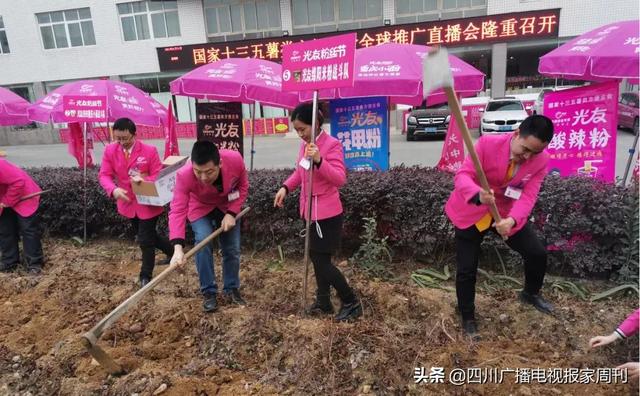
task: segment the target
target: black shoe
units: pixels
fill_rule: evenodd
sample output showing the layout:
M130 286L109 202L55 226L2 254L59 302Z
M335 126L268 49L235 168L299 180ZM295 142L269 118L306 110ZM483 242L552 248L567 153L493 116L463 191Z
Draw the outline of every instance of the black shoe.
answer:
M548 302L539 294L531 294L523 290L520 292L519 297L521 302L532 305L538 310L546 314L553 314L554 308L552 304Z
M348 321L356 319L362 315L362 307L359 300L356 300L352 302L347 304L343 303L338 313L334 319L339 322L344 321Z
M151 280L150 278L141 276L139 281L140 285L140 288L142 288L146 286Z
M171 261L171 259L172 258L168 257L166 259L160 260L156 262L156 265L160 266L169 265Z
M473 340L476 341L480 340L480 337L478 333L477 326L475 319L463 319L462 322L462 326L464 334L469 337Z
M32 275L39 275L42 271L42 267L37 265L34 265L27 268L27 272Z
M318 296L312 305L306 308L306 313L311 316L316 316L330 314L334 314L334 308L331 302L329 297L327 296L322 297Z
M218 307L217 302L217 298L215 294L206 294L205 296L204 294L203 310L206 312L212 312L216 311Z
M232 304L239 305L243 306L246 305L246 302L242 297L239 291L239 289L235 288L225 295L230 299L230 300Z
M0 272L9 272L13 271L17 268L17 264L7 265L3 263L0 263Z

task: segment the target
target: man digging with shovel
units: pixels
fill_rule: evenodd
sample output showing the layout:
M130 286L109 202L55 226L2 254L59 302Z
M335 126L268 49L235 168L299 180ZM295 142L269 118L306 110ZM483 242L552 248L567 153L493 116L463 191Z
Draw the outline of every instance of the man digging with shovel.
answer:
M193 146L190 161L178 171L169 216L170 239L176 248L170 264L182 263L184 259L185 225L188 218L197 244L213 232L216 227L221 227L223 232L220 236L220 244L222 252L223 282L223 292L234 304L246 305L239 291L240 281L239 275L240 257L240 223L236 224L236 217L247 197L249 184L243 158L238 152L230 150L219 150L214 143L207 141L196 141ZM217 310L217 295L218 289L215 278L212 244L209 244L196 253L196 266L200 281L200 289L204 299L203 308L206 313Z
M548 156L544 151L553 138L553 122L542 114L527 117L514 132L481 137L474 146L453 89L453 81L446 49L440 49L429 54L424 58L423 71L424 97L428 96L432 90L442 87L446 94L450 108L461 128L462 136L469 154L455 176L455 188L445 206L445 212L455 227L457 273L456 278L456 291L459 311L462 317L463 331L474 339L478 339L475 311L475 286L481 242L488 231L493 229L504 239L507 245L523 257L525 272L525 288L520 294L520 300L547 314L553 313L553 306L540 296L547 263L546 250L527 220L537 200L541 184L547 173Z

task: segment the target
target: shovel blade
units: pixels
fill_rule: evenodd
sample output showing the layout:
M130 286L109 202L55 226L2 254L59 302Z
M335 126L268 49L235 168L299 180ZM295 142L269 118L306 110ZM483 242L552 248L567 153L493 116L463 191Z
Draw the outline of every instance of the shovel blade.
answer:
M426 97L436 89L446 87L453 87L453 79L449 63L447 48L440 48L426 54L423 59L423 96Z
M91 356L105 369L112 375L121 375L125 373L125 370L110 357L101 347L96 344L94 344L87 338L83 336L83 343L85 347Z

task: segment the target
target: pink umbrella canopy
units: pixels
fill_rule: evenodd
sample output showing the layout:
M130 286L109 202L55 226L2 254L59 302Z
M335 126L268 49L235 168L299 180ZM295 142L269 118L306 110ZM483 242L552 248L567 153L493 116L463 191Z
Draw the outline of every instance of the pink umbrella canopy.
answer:
M0 126L22 125L30 123L30 121L27 115L27 109L30 104L29 102L18 95L7 89L0 87Z
M390 43L379 45L356 50L354 83L354 87L340 88L336 94L335 90L320 90L319 99L349 98L356 97L385 96L389 97L392 103L415 105L421 104L424 99L422 92L423 58L432 49L426 46ZM472 66L453 55L449 55L450 66L454 79L454 90L463 97L473 96L484 88L484 74ZM441 89L432 93L427 99L429 104L434 104L446 101L446 96ZM301 92L299 98L303 101L311 100L313 94L309 92Z
M112 122L120 118L126 117L138 124L153 126L162 124L166 116L166 109L148 94L132 85L127 83L111 80L82 80L63 85L28 107L29 119L44 123L51 121L55 123L62 123L68 121L64 114L63 101L64 96L104 96L107 100L107 118L104 122Z
M236 101L246 103L253 103L257 101L270 106L286 108L294 108L299 102L296 93L282 92L281 65L265 60L253 58L229 58L204 65L197 68L170 83L171 94L222 101Z
M640 63L640 20L630 20L613 23L603 26L588 32L575 38L540 58L538 72L544 75L561 78L597 81L618 80L627 78L638 82Z

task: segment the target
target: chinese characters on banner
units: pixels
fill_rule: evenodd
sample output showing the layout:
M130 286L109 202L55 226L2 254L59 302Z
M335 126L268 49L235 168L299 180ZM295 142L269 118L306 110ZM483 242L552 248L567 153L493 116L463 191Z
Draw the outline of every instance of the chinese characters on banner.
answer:
M549 9L532 11L425 22L361 29L355 31L357 48L363 48L387 43L453 46L464 46L502 42L510 42L540 38L558 37L560 9ZM160 71L192 69L198 66L230 58L257 58L280 62L283 57L283 50L288 44L302 42L328 36L336 33L314 33L316 34L277 37L260 39L166 47L157 49Z
M387 114L387 99L383 97L371 97L367 98L346 99L334 100L330 102L331 134L342 143L346 165L348 169L385 171L389 169L389 136Z
M615 176L615 165L617 125L618 82L609 82L550 93L544 98L544 114L554 122L554 136L547 149L550 156L549 169L552 173L557 172L563 176L580 175L597 178L607 182L614 182Z
M63 98L63 109L67 122L102 122L106 121L107 115L107 105L105 96L75 95L65 95Z
M289 133L289 119L286 117L276 117L274 118L262 118L254 119L254 124L255 128L254 135L269 135L285 133ZM252 134L251 125L251 119L244 119L243 122L244 128L244 132L245 136L249 136Z
M458 171L462 165L465 156L464 145L460 128L458 126L454 116L452 117L449 124L442 151L441 158L437 165L438 169L449 172L454 173Z
M283 58L282 67L282 91L290 91L315 90L325 88L353 87L353 80L356 33L342 35L335 36L287 45L283 47L282 54Z
M243 156L243 137L242 106L240 102L224 103L198 103L196 108L197 116L197 140L208 140L214 142L219 149L226 149L238 151Z

